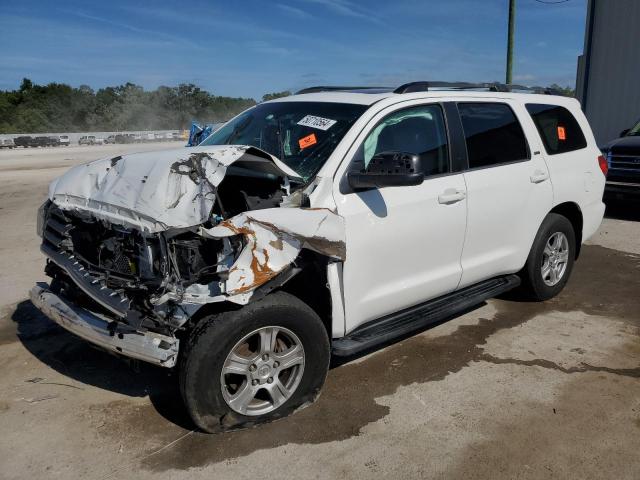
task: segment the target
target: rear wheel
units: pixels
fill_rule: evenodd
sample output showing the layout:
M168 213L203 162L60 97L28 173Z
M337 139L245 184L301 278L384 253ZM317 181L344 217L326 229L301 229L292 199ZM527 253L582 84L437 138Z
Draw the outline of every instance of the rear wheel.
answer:
M523 282L522 290L531 299L541 301L549 299L560 293L566 284L572 271L576 250L575 232L570 221L562 215L551 213L544 220L536 236L525 266L521 274Z
M311 308L295 297L283 292L277 292L240 309L203 318L192 332L183 354L180 376L181 393L190 415L196 425L203 430L211 433L248 427L286 416L315 400L325 380L329 363L329 342L326 330L321 320Z

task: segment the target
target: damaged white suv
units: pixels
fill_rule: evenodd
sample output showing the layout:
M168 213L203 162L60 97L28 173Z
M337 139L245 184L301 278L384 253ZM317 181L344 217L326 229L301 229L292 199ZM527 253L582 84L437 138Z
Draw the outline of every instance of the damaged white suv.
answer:
M517 286L533 300L553 298L566 284L582 242L595 232L602 219L606 166L577 100L551 95L516 93L509 86L418 82L391 89L318 87L256 106L238 115L197 147L119 156L74 167L51 184L48 201L40 208L38 222L50 285L38 284L31 292L32 303L62 327L110 351L180 371L180 386L187 409L197 426L208 432L244 427L284 416L315 400L325 380L331 355L350 356L402 338Z

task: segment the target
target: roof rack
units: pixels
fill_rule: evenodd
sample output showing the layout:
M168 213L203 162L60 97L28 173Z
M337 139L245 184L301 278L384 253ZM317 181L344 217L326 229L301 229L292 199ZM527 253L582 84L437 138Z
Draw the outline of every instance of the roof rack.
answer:
M301 94L322 92L339 91L375 90L390 91L393 89L388 87L372 86L313 86L298 91L294 94Z
M507 92L522 91L536 93L542 93L552 95L557 95L561 94L557 90L549 88L535 86L531 87L513 84L504 84L495 82L489 83L450 82L436 81L419 81L404 84L392 91L398 94L417 92L424 92L436 89L467 90L476 90L485 89L489 91L500 92Z

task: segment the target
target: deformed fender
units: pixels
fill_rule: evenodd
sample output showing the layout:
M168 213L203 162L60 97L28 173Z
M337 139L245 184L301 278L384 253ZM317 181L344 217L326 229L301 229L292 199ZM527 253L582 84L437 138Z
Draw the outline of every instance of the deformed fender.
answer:
M224 221L210 229L201 228L201 235L213 238L221 238L243 234L246 240L246 244L229 271L225 292L229 296L240 295L249 293L272 279L294 262L303 248L309 249L334 259L345 261L346 256L344 219L329 209L273 208L242 213Z

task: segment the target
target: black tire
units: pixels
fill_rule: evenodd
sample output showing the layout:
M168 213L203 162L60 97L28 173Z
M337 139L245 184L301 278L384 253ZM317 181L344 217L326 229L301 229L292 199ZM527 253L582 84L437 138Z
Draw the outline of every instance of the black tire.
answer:
M535 238L525 266L521 272L522 286L520 290L528 300L543 301L555 297L563 290L571 274L576 254L576 238L572 224L566 217L551 212L544 220ZM563 233L568 241L568 256L564 272L557 283L551 286L544 281L541 269L543 265L545 247L552 236L558 232Z
M180 389L186 407L194 423L205 432L213 433L250 427L287 416L300 408L310 404L317 398L327 375L330 357L330 348L327 332L320 318L310 307L297 298L285 292L276 292L260 300L246 305L239 309L205 317L195 326L181 352L180 377ZM269 413L258 415L244 415L233 410L226 402L222 394L221 377L222 368L229 353L242 338L257 329L269 326L283 327L296 334L304 349L304 366L299 384L291 396L281 405Z

